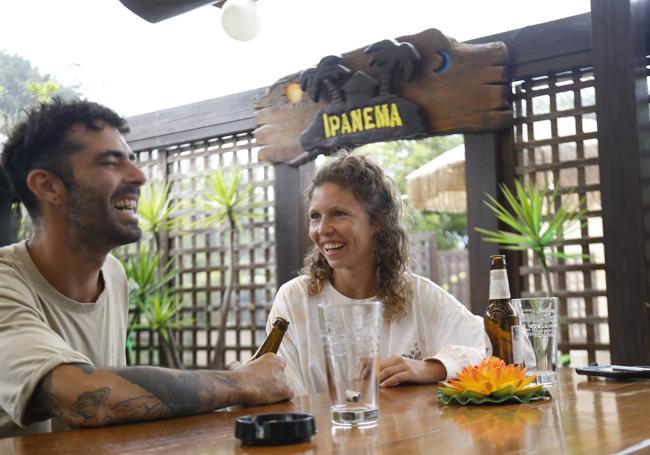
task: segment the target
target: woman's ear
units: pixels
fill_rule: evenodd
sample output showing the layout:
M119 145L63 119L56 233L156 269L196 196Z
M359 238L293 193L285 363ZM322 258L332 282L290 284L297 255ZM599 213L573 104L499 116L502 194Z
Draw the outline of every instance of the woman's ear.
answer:
M42 169L35 169L30 171L27 177L27 186L41 203L48 203L57 206L63 203L65 196L65 187L63 183L60 179L50 172Z

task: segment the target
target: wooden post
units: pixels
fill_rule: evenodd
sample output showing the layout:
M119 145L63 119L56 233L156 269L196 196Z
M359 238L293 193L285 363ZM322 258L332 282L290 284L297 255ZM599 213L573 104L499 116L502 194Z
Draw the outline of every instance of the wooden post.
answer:
M509 281L512 297L519 297L519 265L520 255L512 251L501 251L498 246L481 240L482 235L474 229L479 227L491 230L504 229L499 223L495 215L484 203L488 193L501 202L503 198L498 187L499 183L505 183L509 186L514 185L514 162L512 130L508 129L498 133L482 134L468 134L464 135L465 147L465 167L467 194L467 207L469 246L470 297L472 313L483 315L488 304L489 290L489 256L496 254L506 254Z
M642 192L647 191L648 181L641 162L648 163L648 95L646 79L645 2L630 0L591 0L593 53L597 107L600 174L609 324L612 362L630 365L650 363L650 336L647 303L647 283Z
M275 217L277 284L278 288L286 282L297 276L302 265L303 259L311 244L308 234L307 211L304 202L304 191L308 185L314 172L314 160L298 167L294 167L284 164L278 164L274 165L275 173Z
M483 315L488 304L489 278L489 256L500 252L497 245L486 243L481 240L481 234L476 231L476 226L495 231L498 227L497 219L483 202L486 193L496 197L498 193L498 183L499 167L497 134L466 134L464 138L465 146L465 169L467 193L467 225L469 240L469 259L470 299L472 312L479 315Z

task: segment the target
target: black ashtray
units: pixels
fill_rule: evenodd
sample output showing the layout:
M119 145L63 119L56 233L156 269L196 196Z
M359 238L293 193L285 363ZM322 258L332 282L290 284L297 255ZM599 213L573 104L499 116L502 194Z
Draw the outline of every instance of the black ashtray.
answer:
M311 414L299 413L270 413L251 416L241 416L236 419L236 423L235 436L242 441L243 444L252 445L278 445L308 442L316 431L315 420Z

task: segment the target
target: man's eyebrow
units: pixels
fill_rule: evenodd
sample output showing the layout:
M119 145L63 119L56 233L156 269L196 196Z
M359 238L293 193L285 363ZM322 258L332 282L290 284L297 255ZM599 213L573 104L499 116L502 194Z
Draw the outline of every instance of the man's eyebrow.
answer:
M136 159L135 154L131 152L127 154L123 151L117 150L106 150L98 155L97 160L100 161L107 158L113 158L121 160L126 158L130 161L134 162Z

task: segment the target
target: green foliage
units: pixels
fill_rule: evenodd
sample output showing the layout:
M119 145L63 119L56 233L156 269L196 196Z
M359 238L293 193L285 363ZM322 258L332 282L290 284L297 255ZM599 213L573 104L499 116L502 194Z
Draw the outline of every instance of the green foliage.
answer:
M435 232L437 236L437 246L438 250L446 250L455 249L460 247L467 248L468 241L467 230L467 218L465 213L450 213L436 212L427 210L419 211L412 208L407 204L405 204L410 222L410 226L409 231L414 233Z
M147 185L142 189L140 199L138 203L138 214L140 222L140 226L143 231L156 235L165 230L171 229L175 222L179 222L178 217L174 216L181 204L171 203L170 192L170 186L169 182L164 183L152 182Z
M177 294L174 294L168 290L152 294L147 297L147 305L142 308L142 315L146 323L144 324L137 324L134 328L143 328L156 331L167 342L171 342L171 329L178 329L192 322L190 318L179 320L177 316L182 308L182 303Z
M155 293L169 283L178 272L173 266L173 262L167 262L159 272L159 253L152 254L148 249L144 248L137 253L131 256L123 264L130 282L130 300L140 307L146 304L147 297Z
M256 215L253 210L256 205L250 203L253 195L253 187L252 182L248 183L243 189L240 189L241 181L241 171L237 168L233 168L230 175L230 180L227 181L221 169L217 169L206 178L206 190L202 195L201 201L197 203L197 207L209 215L196 224L203 226L210 226L216 224L227 222L232 229L237 229L241 218L250 218Z
M516 194L512 193L503 183L499 186L508 204L508 209L487 193L488 201L483 201L502 223L510 227L512 231L492 231L481 228L475 229L484 235L483 240L490 243L494 243L507 250L532 250L539 260L544 270L547 287L547 293L551 293L552 289L548 267L548 255L563 259L579 256L590 257L582 255L572 255L559 252L554 249L555 244L563 238L564 232L571 223L578 221L586 214L585 199L581 199L575 207L570 207L566 204L561 204L551 216L545 216L544 211L559 194L559 187L555 187L551 195L550 200L546 200L546 193L538 189L531 182L523 186L515 180ZM574 191L569 191L566 195L571 195Z
M406 194L406 176L418 168L450 149L462 143L462 135L451 135L440 137L433 137L417 140L401 140L388 142L368 144L358 148L353 152L357 154L366 154L372 157L396 183L401 194Z
M45 102L55 95L70 98L79 96L78 87L63 86L47 75L41 75L35 67L26 59L0 51L0 143L21 117L24 109L37 102ZM17 235L17 239L25 239L31 235L32 228L30 220L16 195L12 193L11 197L13 201L11 209L14 219L13 224L18 229L11 235ZM13 223L8 220L1 220L0 223L6 222ZM10 188L7 184L1 188Z
M402 140L364 145L355 150L354 154L366 154L372 157L396 183L400 194L406 194L406 176L418 168L450 149L462 143L462 136L458 135L451 136L433 137L417 140ZM435 232L439 250L445 250L466 247L468 239L466 214L454 214L430 211L426 210L420 211L411 208L406 200L405 209L406 223L410 232Z
M43 75L27 60L19 56L9 54L4 51L0 51L0 97L0 116L4 121L4 127L0 121L0 132L7 132L19 118L23 109L37 102L47 101L51 96L56 95L66 98L80 97L79 87L60 84L49 75Z
M35 101L39 103L44 103L51 99L53 95L57 93L60 88L59 84L53 81L49 80L50 81L41 82L31 81L27 83L27 87L28 91L32 96Z

